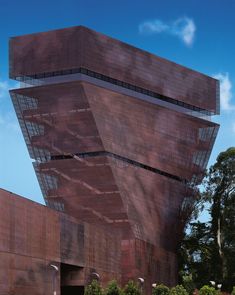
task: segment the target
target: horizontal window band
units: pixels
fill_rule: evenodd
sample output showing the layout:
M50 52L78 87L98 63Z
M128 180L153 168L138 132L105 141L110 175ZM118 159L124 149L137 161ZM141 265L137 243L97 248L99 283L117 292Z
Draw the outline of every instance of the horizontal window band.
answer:
M98 151L96 152L77 153L73 155L55 155L51 156L51 160L54 161L54 160L73 159L75 155L76 156L81 158L85 158L96 157L105 156L113 158L129 164L152 172L169 178L183 183L187 185L188 181L177 176L147 165L141 163L121 156L110 152L104 151Z
M15 79L26 83L30 80L33 79L37 80L38 79L42 79L59 76L76 74L80 73L112 84L140 93L147 95L172 104L177 105L184 108L209 116L214 114L214 112L183 102L157 93L135 85L113 78L110 77L81 67L81 68L66 70L57 71L38 74L27 76L23 76L15 77Z

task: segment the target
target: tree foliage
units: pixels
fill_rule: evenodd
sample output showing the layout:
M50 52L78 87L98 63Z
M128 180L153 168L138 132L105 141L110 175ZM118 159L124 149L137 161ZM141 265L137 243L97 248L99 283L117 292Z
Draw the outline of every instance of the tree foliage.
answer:
M235 287L234 285L231 295L235 295Z
M191 274L194 281L198 288L208 283L212 280L218 283L222 283L222 289L230 292L235 284L235 148L230 148L218 155L215 165L211 166L204 180L203 190L201 194L200 202L209 205L210 222L206 223L196 222L191 222L189 233L186 235L181 248L181 275Z
M84 295L103 295L103 291L97 280L93 280L92 283L85 287L85 290Z
M185 288L181 285L178 285L170 289L170 293L168 294L173 295L188 295L188 293Z
M153 290L152 294L155 295L169 295L170 289L166 286L164 284L161 284L157 285L157 286L153 288Z
M114 280L110 282L109 283L106 290L105 295L121 295L123 294L121 289L118 286L117 282Z
M182 279L182 284L184 288L185 288L189 295L193 295L194 291L196 287L196 286L193 280L192 275L184 275Z
M124 294L127 295L141 295L141 292L136 283L132 281L129 281L125 287L124 290Z
M200 287L199 294L200 295L217 295L218 293L215 288L207 285L203 286L201 289Z

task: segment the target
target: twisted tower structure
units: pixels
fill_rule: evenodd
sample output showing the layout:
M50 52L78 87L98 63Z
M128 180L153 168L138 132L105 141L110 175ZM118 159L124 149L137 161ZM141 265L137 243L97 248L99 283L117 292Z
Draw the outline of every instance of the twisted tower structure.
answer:
M21 87L10 92L19 121L47 206L77 218L81 222L85 222L110 229L121 236L121 250L120 269L122 283L140 277L145 278L145 287L148 291L153 283L158 281L173 286L177 281L177 263L176 252L183 226L193 202L193 186L201 182L218 129L218 125L210 121L210 116L219 113L219 86L217 80L81 26L12 38L10 42L10 78L20 81ZM102 278L102 270L94 268Z

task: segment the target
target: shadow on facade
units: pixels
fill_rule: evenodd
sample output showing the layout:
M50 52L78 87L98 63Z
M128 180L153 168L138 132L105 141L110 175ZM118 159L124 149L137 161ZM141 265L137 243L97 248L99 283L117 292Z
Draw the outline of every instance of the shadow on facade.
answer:
M84 286L62 286L61 289L61 295L83 295L84 293Z
M61 266L61 295L82 295L84 294L83 277L83 272L84 268L83 267L79 267L72 265L62 263Z

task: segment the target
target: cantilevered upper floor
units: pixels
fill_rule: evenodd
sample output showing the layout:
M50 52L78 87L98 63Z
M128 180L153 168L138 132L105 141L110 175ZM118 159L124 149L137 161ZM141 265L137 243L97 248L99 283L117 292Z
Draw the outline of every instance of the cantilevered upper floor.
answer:
M69 80L77 79L76 74L81 74L91 78L143 94L154 100L159 100L185 109L188 113L193 112L198 112L202 115L211 115L219 113L219 84L217 80L137 48L94 31L82 26L68 28L59 30L14 37L10 39L10 77L28 84L39 85L47 83L54 83Z

